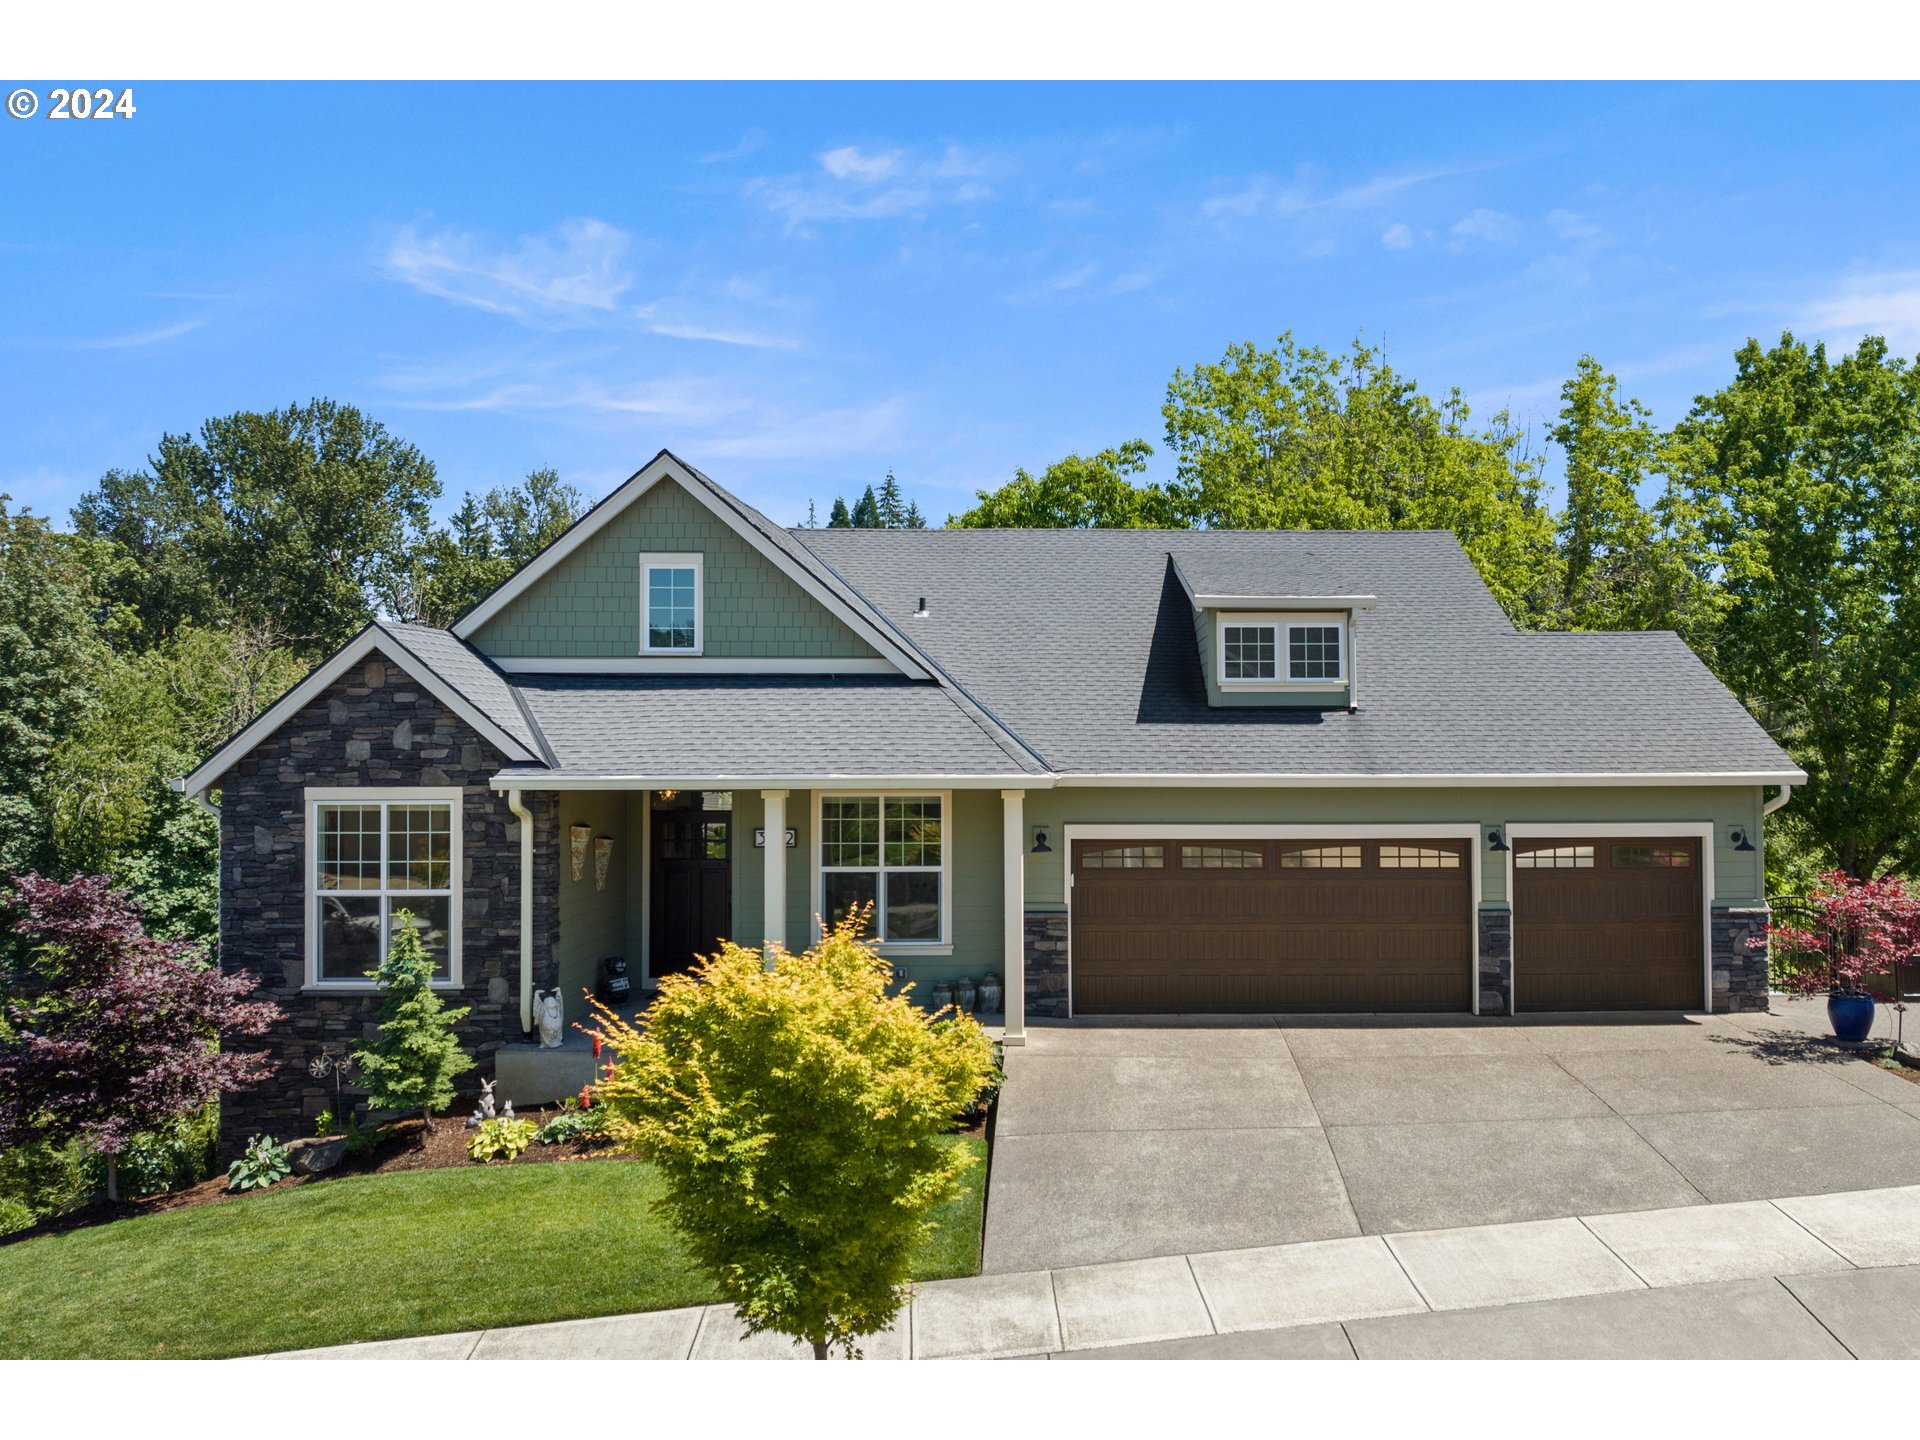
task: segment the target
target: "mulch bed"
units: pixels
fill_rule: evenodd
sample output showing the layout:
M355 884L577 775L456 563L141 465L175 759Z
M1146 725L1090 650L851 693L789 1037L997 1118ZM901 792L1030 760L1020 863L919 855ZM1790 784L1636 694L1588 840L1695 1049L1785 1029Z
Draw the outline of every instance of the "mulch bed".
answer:
M293 1175L271 1187L273 1193L350 1176L468 1166L482 1168L465 1153L470 1131L459 1114L438 1118L424 1148L419 1143L421 1120L412 1119L395 1122L377 1148L359 1155L347 1154L334 1169L312 1176ZM267 1191L230 1192L225 1172L186 1188L118 1202L97 1201L0 1239L0 1244L10 1244L38 1236L59 1233L138 1216L247 1198ZM632 1157L610 1144L572 1140L553 1145L533 1144L513 1161L493 1161L493 1165L619 1160ZM556 1109L521 1111L522 1117L541 1123L560 1112Z

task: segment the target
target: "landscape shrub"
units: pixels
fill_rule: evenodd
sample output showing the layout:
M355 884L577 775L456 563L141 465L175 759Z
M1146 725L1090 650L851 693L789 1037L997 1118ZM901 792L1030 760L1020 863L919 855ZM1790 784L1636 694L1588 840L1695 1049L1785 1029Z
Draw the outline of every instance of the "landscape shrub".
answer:
M657 1166L667 1187L660 1207L749 1330L792 1334L824 1359L834 1346L856 1355L858 1340L890 1325L907 1298L910 1254L929 1231L928 1212L954 1194L973 1156L939 1139L987 1083L992 1067L992 1042L967 1016L930 1017L905 994L888 994L892 966L858 938L868 917L856 912L801 956L776 951L769 969L761 953L728 943L687 974L666 977L637 1027L596 1006L603 1037L619 1058L594 1089L594 1103L613 1112L615 1135Z
M468 1140L467 1149L470 1160L486 1163L499 1159L511 1161L533 1144L538 1127L531 1119L517 1117L513 1119L497 1116L483 1121Z

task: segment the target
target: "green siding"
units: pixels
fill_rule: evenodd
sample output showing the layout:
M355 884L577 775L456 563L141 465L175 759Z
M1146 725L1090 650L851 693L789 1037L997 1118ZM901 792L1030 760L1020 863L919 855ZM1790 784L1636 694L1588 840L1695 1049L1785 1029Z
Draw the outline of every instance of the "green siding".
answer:
M704 555L704 656L719 658L870 658L875 651L676 482L663 478L478 630L470 643L494 658L633 657L640 654L640 554L650 552L684 552Z
M639 907L639 890L629 883L632 872L628 858L640 848L631 839L639 832L628 829L625 797L618 793L563 792L559 795L560 847L559 933L554 948L567 1021L580 1019L588 1012L584 992L595 984L599 960L609 955L626 955L633 975L639 975L638 953L629 948L628 911ZM573 879L569 828L578 822L591 826L594 836L612 836L616 845L605 890L597 890L591 847L580 879Z
M1474 823L1484 827L1512 823L1670 821L1712 822L1715 830L1715 903L1752 904L1764 898L1758 787L1664 787L1613 788L1561 787L1478 789L1069 788L1028 792L1026 822L1055 826L1053 855L1027 857L1026 897L1029 908L1065 905L1066 845L1058 827L1076 823L1141 823L1144 833L1155 823L1272 823L1325 824ZM1487 852L1482 842L1482 904L1506 905L1506 858ZM1735 852L1730 831L1745 825L1756 848L1752 853Z
M1320 709L1343 708L1350 704L1348 688L1341 686L1319 689L1294 688L1268 689L1243 689L1222 686L1217 675L1217 625L1219 612L1209 609L1195 611L1196 638L1209 706L1216 708L1279 708Z

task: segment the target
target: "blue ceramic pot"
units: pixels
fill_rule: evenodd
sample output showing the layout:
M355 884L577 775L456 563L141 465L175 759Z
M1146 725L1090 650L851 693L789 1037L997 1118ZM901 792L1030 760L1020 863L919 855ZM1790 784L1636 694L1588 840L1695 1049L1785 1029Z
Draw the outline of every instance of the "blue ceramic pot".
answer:
M1827 1006L1830 1023L1837 1039L1844 1042L1857 1043L1867 1040L1873 1026L1875 1002L1870 995L1831 993Z

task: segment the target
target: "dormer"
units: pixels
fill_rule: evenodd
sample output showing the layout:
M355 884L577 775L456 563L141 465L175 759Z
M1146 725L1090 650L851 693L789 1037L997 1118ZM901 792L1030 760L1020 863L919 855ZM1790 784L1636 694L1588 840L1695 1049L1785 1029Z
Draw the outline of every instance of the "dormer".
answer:
M1193 606L1197 641L1210 706L1357 710L1356 637L1358 617L1376 604L1373 594L1264 593L1244 583L1244 577L1207 576L1204 567L1175 560L1174 566Z

